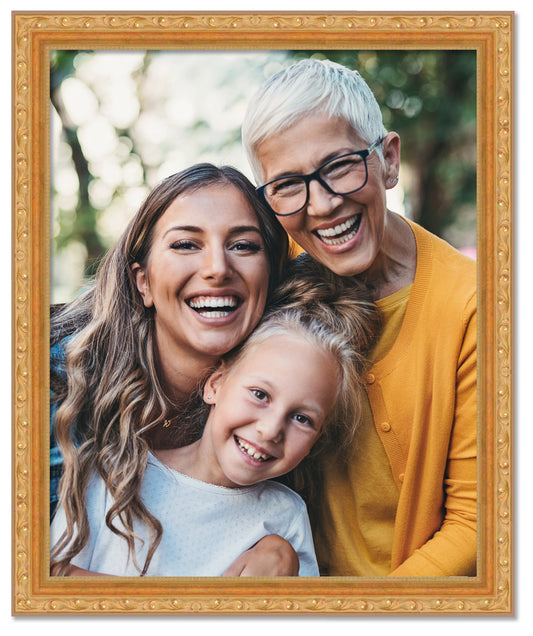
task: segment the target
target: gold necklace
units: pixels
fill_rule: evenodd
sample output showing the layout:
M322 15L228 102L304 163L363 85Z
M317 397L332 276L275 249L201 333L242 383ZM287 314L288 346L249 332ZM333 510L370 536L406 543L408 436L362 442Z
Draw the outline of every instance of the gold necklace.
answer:
M165 419L162 425L165 429L166 428L170 427L173 422L178 419L179 416L174 416L174 417L169 419Z

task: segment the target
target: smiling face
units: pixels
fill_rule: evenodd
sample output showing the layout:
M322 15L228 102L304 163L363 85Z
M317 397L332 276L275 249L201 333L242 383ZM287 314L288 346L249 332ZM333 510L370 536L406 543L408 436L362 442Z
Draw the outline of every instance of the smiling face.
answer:
M375 150L367 159L368 169L368 181L362 189L350 195L341 196L328 193L316 180L309 183L309 202L303 210L291 216L279 217L280 222L295 241L314 258L339 275L346 276L359 274L369 270L378 262L387 226L386 189L394 184L386 180L397 176L399 163L399 137L394 133L389 133L383 142L384 166ZM360 139L346 121L339 119L332 119L323 114L314 114L306 117L288 129L263 141L257 149L257 157L263 167L263 183L288 174L307 174L313 172L326 161L342 154L365 149L373 140L368 143Z
M178 195L155 224L149 257L145 269L136 263L132 267L145 307L153 307L155 315L155 330L158 353L165 369L184 367L192 360L199 365L207 366L241 342L253 329L262 315L266 301L268 284L268 261L255 212L240 191L234 185L212 185L198 190Z
M215 372L206 384L204 398L212 407L203 435L199 443L199 453L194 476L199 479L227 487L245 486L276 477L292 470L309 452L321 432L326 417L333 406L337 390L338 366L333 356L299 337L290 335L274 335L264 342L253 345L230 369Z

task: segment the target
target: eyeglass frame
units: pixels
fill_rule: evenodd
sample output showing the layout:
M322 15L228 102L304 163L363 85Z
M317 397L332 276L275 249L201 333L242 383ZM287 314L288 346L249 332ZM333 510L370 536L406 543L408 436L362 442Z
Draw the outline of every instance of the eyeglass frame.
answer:
M384 140L385 136L380 138L373 143L366 149L359 151L355 151L334 157L328 160L311 173L307 174L289 174L272 180L261 186L256 188L257 193L276 216L283 217L291 216L298 213L304 209L309 201L309 183L314 180L318 181L323 188L330 193L337 196L344 196L355 193L363 188L366 184L368 180L368 167L366 159ZM335 192L321 177L319 173L330 163L351 155L358 155L362 158L365 168L365 179L362 185L355 189L347 192L341 193ZM270 205L265 194L265 188L275 182L284 179L289 179L294 177L302 179L306 187L306 197L305 202L300 208L293 212L284 214L276 212Z

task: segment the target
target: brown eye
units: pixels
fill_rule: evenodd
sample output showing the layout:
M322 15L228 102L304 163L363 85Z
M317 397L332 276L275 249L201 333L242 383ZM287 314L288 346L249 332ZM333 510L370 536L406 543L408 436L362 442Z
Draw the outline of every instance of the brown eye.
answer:
M176 250L190 251L191 250L196 249L197 245L193 242L188 240L179 240L181 241L176 241L174 242L170 245L171 249Z
M255 242L246 240L242 240L233 244L230 248L234 251L243 252L257 252L261 250L261 245Z
M267 393L259 389L252 389L252 393L257 399L261 401L265 401L268 397Z
M307 416L303 414L298 413L293 416L293 417L298 423L305 426L309 426L313 428L314 428L314 424L312 420Z

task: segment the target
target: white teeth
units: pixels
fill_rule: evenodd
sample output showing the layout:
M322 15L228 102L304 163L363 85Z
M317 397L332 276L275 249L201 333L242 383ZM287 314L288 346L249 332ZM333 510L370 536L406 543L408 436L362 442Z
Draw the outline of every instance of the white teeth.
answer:
M261 453L254 447L246 442L242 441L237 437L235 437L237 443L241 450L242 450L251 457L255 459L260 461L264 461L268 460L272 456L265 454Z
M199 311L198 313L203 316L205 317L214 318L222 318L227 316L232 312L228 311Z
M356 215L350 219L332 228L315 230L317 234L322 241L328 245L336 245L344 243L353 238L359 229L360 221L360 215ZM350 230L351 227L354 230L348 233L349 234L343 235L346 231Z
M224 297L202 296L189 300L190 307L194 309L215 308L223 308L221 307L233 308L237 306L238 302L237 298L233 297Z
M238 306L238 298L230 296L225 297L207 296L198 296L188 301L189 306L197 311L201 316L209 318L223 318L229 315Z
M345 222L334 227L323 230L317 230L317 232L321 238L328 237L332 237L341 234L354 225L356 221L356 217L352 217L352 218Z
M334 239L332 239L321 237L324 243L328 245L337 245L342 244L350 240L356 233L358 232L354 231L347 235L340 238Z

